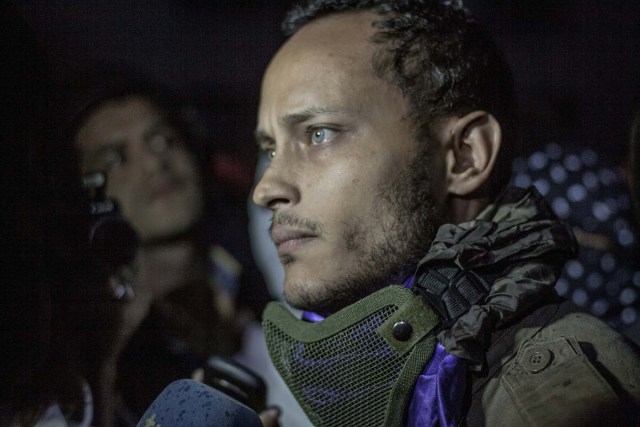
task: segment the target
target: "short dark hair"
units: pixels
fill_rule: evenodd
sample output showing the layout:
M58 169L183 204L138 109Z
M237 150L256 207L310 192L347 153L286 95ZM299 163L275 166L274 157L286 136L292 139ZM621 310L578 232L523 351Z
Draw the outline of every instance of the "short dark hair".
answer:
M513 150L516 137L517 108L513 86L512 73L501 53L483 28L475 22L460 1L395 0L303 0L294 5L288 13L282 25L285 35L292 35L308 22L332 14L357 11L374 11L382 16L375 24L378 30L372 41L387 48L374 55L373 68L377 76L390 76L393 82L401 89L411 108L417 138L421 141L433 140L433 123L438 119L453 115L463 115L476 110L484 110L494 115L501 124L504 142L499 154L496 168L492 173L491 190L493 194L499 192L510 181Z

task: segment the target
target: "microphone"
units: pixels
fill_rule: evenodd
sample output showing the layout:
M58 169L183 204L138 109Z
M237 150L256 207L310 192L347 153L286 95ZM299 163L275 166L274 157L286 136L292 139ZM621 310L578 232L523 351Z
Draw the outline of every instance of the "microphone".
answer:
M223 393L200 382L185 379L175 381L165 388L146 411L138 423L136 427L171 427L178 426L207 427L211 426L222 427L262 427L262 423L256 413L248 407Z

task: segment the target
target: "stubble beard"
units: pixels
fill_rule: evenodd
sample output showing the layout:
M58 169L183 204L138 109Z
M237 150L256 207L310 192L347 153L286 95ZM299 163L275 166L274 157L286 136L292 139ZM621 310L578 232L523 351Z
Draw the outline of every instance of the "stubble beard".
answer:
M304 293L296 305L326 315L337 311L382 288L392 284L398 284L412 273L417 263L426 253L431 244L437 228L440 209L432 191L432 175L429 166L433 157L430 142L424 141L413 159L397 178L388 185L378 189L378 195L380 202L374 210L354 219L343 237L347 250L356 255L351 272L343 277L321 283L315 288L327 290L323 292ZM297 289L306 289L304 284ZM372 225L377 226L375 230L370 229Z

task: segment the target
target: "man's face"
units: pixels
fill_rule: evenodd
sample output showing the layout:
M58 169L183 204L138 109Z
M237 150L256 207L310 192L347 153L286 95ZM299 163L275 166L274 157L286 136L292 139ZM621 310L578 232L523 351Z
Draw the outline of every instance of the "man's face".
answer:
M339 15L321 19L305 26L288 41L273 59L264 77L258 116L257 139L263 151L276 153L254 191L254 202L273 211L272 236L285 269L284 297L295 307L327 313L343 307L387 284L410 263L414 262L426 252L438 220L437 215L443 200L442 182L444 160L439 148L428 150L415 139L407 105L398 88L373 75L372 62L374 47L367 39L374 33L371 24L376 15L360 13Z
M201 217L203 206L199 174L194 160L186 148L180 134L165 121L155 108L142 98L132 97L123 100L106 103L93 113L79 130L77 136L77 143L82 155L82 169L84 173L105 172L107 177L106 196L116 200L124 217L128 220L143 242L174 237L190 231Z

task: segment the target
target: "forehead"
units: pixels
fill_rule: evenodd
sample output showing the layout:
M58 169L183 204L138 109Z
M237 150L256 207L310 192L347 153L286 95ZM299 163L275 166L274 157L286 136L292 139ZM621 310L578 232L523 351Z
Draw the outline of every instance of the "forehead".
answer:
M343 95L346 91L352 95L357 92L361 95L366 94L366 90L387 85L380 79L374 76L372 62L376 47L370 40L375 32L373 22L379 16L368 12L350 12L323 17L304 26L285 43L272 60L263 79L262 94L262 101L277 102L287 102L293 109L299 104L308 104L310 95L328 100L333 96Z
M333 14L319 18L303 26L284 44L279 53L283 55L299 53L309 50L326 55L335 59L345 59L344 66L353 65L362 60L368 60L374 49L374 44L370 41L376 30L373 23L381 17L373 12L358 11Z
M82 148L86 148L107 143L113 140L122 139L130 132L142 132L147 128L161 120L161 113L150 102L140 97L131 97L120 100L108 101L93 111L79 128L77 136L77 144Z

